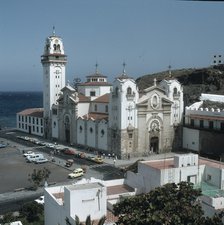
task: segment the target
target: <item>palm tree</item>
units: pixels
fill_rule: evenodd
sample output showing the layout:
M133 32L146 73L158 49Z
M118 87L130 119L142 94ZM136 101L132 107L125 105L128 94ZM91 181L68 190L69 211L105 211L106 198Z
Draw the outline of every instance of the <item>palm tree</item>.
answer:
M76 214L75 219L75 224L78 225L93 225L94 221L91 221L91 217L89 214L87 217L85 223L81 223L78 216ZM101 219L100 217L100 220L99 220L97 225L103 225L106 219L106 218L104 215Z

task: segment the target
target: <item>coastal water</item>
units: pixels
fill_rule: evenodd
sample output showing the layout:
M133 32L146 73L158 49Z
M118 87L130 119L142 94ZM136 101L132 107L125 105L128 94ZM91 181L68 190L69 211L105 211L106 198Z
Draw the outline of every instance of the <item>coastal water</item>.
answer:
M28 108L42 108L43 106L43 96L42 92L0 92L0 128L12 128L16 127L16 113Z

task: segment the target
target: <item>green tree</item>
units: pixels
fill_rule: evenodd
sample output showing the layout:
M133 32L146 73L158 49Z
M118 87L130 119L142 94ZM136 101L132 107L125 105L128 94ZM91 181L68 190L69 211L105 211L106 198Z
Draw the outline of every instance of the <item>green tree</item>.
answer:
M6 213L0 220L0 223L4 223L2 224L13 222L15 219L15 217L14 217L12 212L10 212Z
M30 202L32 203L27 203L22 206L20 210L20 214L22 218L23 216L29 224L34 222L36 221L40 221L41 216L43 215L44 209L43 205L39 204L35 202Z
M33 173L28 175L28 180L32 183L34 188L36 189L48 179L51 172L46 168L45 167L42 169L37 170L35 169L34 168Z
M212 218L203 217L205 216L199 202L197 200L201 194L201 190L193 188L193 183L182 182L177 185L173 183L166 184L166 185L157 188L148 193L128 198L125 198L118 203L114 205L114 210L115 216L118 216L118 220L117 224L128 225L186 225L221 225L222 223L221 219L222 215L216 215Z

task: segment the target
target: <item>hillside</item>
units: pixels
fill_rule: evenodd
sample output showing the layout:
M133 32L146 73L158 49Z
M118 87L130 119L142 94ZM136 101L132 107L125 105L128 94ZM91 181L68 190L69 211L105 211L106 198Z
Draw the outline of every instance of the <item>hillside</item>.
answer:
M224 65L217 66L205 68L195 69L188 69L172 70L172 78L176 78L183 86L184 96L185 105L188 105L198 100L201 93L224 94ZM140 91L152 85L155 77L158 82L164 79L170 79L168 70L163 72L146 75L139 77L136 81Z

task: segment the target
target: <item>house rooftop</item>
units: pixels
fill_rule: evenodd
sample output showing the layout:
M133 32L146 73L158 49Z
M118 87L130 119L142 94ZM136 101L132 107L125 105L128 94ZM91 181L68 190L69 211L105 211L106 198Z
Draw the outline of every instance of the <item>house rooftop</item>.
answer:
M75 190L82 190L94 188L99 188L103 187L103 185L99 183L83 183L85 184L73 185L66 186L67 189L72 191Z
M81 117L82 119L89 120L106 120L107 122L108 118L108 114L106 113L101 113L97 112L99 113L89 113Z
M113 195L122 194L130 192L134 192L135 190L131 187L125 184L123 184L121 185L111 186L107 187L107 195Z
M171 158L163 159L159 160L147 161L143 161L139 162L142 163L150 167L160 170L172 168L175 168L174 163L174 159L173 157ZM205 165L211 167L217 168L224 169L224 163L209 159L201 157L199 159L199 165Z
M101 103L109 103L109 94L107 94L109 93L105 94L93 100L92 102Z
M43 118L43 110L44 112L43 108L28 108L30 109L26 109L18 113L18 115L27 116L36 117Z

